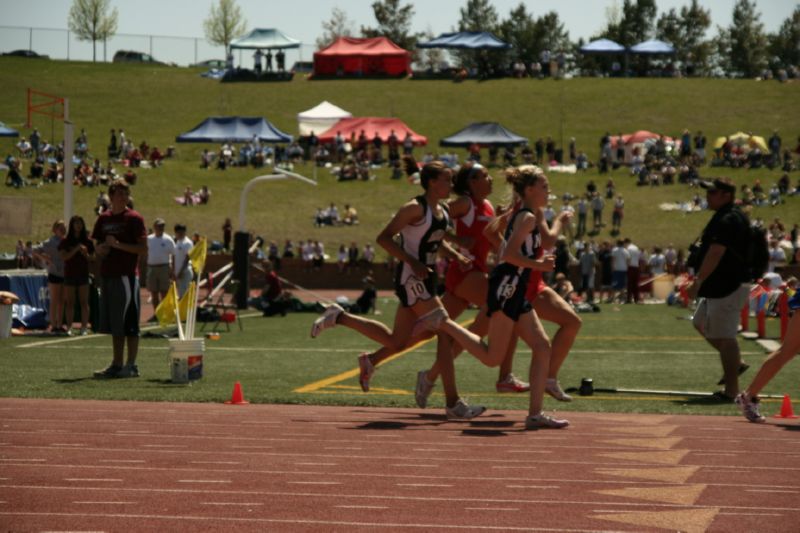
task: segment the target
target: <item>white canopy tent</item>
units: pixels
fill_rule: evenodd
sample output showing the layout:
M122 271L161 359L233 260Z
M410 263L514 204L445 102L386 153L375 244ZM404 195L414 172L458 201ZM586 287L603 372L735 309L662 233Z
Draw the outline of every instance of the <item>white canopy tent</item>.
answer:
M341 119L346 118L351 118L352 114L327 101L323 101L322 103L297 115L299 132L300 136L308 136L312 131L317 135L328 130Z

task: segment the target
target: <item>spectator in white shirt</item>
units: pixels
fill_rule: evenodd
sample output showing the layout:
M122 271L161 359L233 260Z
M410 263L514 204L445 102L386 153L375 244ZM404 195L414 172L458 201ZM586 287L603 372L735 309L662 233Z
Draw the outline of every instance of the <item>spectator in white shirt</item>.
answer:
M612 288L613 290L612 301L619 299L625 290L626 284L628 266L629 254L622 240L618 240L611 252L612 264Z
M770 241L769 255L768 268L768 272L775 272L775 268L786 264L786 255L783 249L779 246L779 242L774 239Z
M156 218L153 227L153 233L147 237L148 252L147 267L147 287L151 294L153 309L157 308L161 300L166 294L171 283L175 279L173 269L175 250L175 243L171 236L164 233L165 221L161 218Z
M628 259L627 278L627 290L626 303L641 303L639 287L640 271L640 264L642 253L638 247L629 239L624 240L625 247L629 255Z
M176 281L177 286L178 298L182 297L188 288L190 283L193 278L193 270L189 255L194 246L193 242L186 234L186 225L178 223L174 226L175 236L174 276Z

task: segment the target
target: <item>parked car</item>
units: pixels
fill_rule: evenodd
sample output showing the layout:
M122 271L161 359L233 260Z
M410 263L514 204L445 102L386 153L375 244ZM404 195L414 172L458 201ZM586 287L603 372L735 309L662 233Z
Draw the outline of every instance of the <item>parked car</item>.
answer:
M157 60L150 55L142 52L134 51L120 50L115 53L113 58L113 62L118 63L143 63L164 65L165 63Z
M189 66L195 67L223 69L227 68L226 67L225 60L213 59L202 61L196 63Z
M49 59L49 56L37 53L31 50L23 49L19 49L21 50L16 50L8 52L1 54L4 56L14 56L19 57L38 58Z

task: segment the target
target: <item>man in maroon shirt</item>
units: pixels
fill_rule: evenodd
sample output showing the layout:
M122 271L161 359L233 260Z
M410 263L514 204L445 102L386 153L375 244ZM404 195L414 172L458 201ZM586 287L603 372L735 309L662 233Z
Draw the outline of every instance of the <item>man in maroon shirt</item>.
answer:
M100 332L111 334L113 345L113 361L107 368L94 372L96 378L139 377L139 371L135 362L138 352L140 307L137 268L139 256L147 254L146 228L142 216L137 212L127 207L130 192L128 183L123 179L115 179L108 188L111 208L98 216L91 237L95 242L96 255L101 260L100 273L101 277ZM128 351L127 364L124 364L124 349L127 341Z

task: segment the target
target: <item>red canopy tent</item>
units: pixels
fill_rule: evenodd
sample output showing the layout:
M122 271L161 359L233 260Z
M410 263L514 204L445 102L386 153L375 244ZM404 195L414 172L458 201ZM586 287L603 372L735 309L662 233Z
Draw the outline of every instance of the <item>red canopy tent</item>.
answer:
M363 130L368 140L374 139L376 131L385 144L388 140L393 129L399 143L403 143L407 132L411 134L412 142L417 146L426 145L428 141L427 137L418 134L412 130L402 121L396 118L366 117L343 118L329 129L318 136L320 143L331 143L335 141L336 136L339 131L346 142L354 135L357 140Z
M660 134L651 132L646 130L640 130L630 134L623 134L622 139L625 146L625 162L628 163L632 160L634 149L638 148L642 156L650 145L662 137ZM668 136L663 136L665 144L669 147L679 148L680 142ZM619 136L611 136L612 149L617 149Z
M356 75L373 76L377 75L398 76L411 74L410 63L410 53L397 45L386 37L362 38L340 37L330 45L314 54L314 75L332 76L343 75Z

